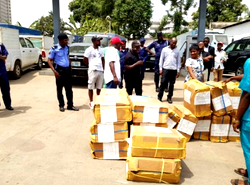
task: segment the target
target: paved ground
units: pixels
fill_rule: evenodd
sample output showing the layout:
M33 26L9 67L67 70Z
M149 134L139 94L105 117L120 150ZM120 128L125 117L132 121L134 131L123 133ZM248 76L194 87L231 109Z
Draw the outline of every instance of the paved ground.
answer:
M23 75L21 79L10 81L11 85L11 92L15 111L11 112L0 108L0 184L21 185L76 185L80 184L89 185L97 185L148 184L146 183L128 182L125 177L125 161L113 161L95 160L91 157L89 145L90 137L89 128L94 116L87 106L88 102L86 84L81 81L75 82L74 89L74 105L80 108L80 112L75 112L67 111L63 113L59 112L57 103L54 77L49 75L39 75L38 71L32 70ZM239 177L233 172L233 168L245 166L240 144L232 142L221 144L193 140L187 144L187 158L183 161L182 166L181 184L190 185L220 185L230 184L230 179ZM153 74L148 72L143 85L144 95L156 97L153 84ZM174 103L182 103L183 99L183 82L184 78L182 76L178 81L175 87L174 99Z

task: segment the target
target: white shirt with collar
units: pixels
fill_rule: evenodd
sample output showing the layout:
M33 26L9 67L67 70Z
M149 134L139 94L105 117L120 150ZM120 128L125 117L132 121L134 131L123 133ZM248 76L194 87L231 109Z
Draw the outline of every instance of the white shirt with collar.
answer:
M207 47L204 46L204 50L205 52L209 52L209 46Z
M179 72L181 67L181 60L180 56L179 51L177 48L171 49L169 45L168 47L163 48L162 52L161 53L159 64L159 68L160 70L165 69L173 70L177 70L177 72Z
M218 48L215 52L215 56L216 54L215 59L215 68L213 69L219 69L217 68L224 69L224 66L222 62L221 63L221 59L225 59L226 61L226 52L224 50L218 51Z

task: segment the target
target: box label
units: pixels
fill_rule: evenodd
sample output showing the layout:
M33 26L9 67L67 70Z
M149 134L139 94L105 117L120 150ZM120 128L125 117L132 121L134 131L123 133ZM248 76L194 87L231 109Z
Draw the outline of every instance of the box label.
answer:
M113 142L115 143L103 143L103 159L117 159L121 158L119 156L119 143L117 142Z
M104 96L105 103L106 102L117 102L121 101L121 99L119 95L111 95L113 96L107 95L109 96Z
M182 118L180 121L180 123L178 125L177 130L187 134L191 136L193 133L196 126L196 124L192 122Z
M240 97L232 97L231 95L230 99L231 97L231 101L232 103L233 109L238 109L240 101Z
M110 102L104 102L106 103L101 103L100 106L101 122L102 123L118 122L117 121L117 116L116 107L116 103Z
M97 126L98 128L98 142L113 142L115 141L114 132L114 124L112 123L106 123L102 124L98 124Z
M178 123L174 122L171 118L168 118L167 122L168 128L173 129L176 125Z
M198 93L195 95L194 104L197 105L210 105L211 103L211 96L210 91L208 92L204 92Z
M229 134L227 134L231 137L240 137L240 134L234 131L233 129L233 125L230 125Z
M199 120L195 128L195 132L209 132L210 130L211 120Z
M229 130L229 124L212 124L211 127L211 136L228 136Z
M140 96L130 96L130 99L133 100L131 101L135 103L138 102L147 102L148 101L146 97Z
M159 114L160 108L161 107L157 106L149 105L151 106L146 106L144 107L143 118L143 122L156 123L160 122L159 121Z
M190 101L191 97L191 91L190 91L186 89L184 91L184 101L190 104L192 103Z
M222 96L220 96L216 98L212 99L213 104L215 111L217 111L225 108L226 107L228 107L232 105L230 97L228 93L224 94L223 95L223 99ZM224 103L223 101L224 99ZM225 103L225 107L224 106Z
M119 93L120 93L118 89L106 89L106 95L119 95Z
M169 128L165 128L150 126L146 126L145 129L149 132L165 133L171 134L172 132Z

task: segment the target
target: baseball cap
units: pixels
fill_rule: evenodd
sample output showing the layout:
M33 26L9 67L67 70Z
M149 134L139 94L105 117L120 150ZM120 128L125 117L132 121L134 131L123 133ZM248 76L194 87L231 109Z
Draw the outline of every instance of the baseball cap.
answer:
M139 40L142 44L142 42L145 43L146 39L144 38L142 38Z
M223 45L223 42L218 42L217 45L219 45L219 44Z
M93 36L91 40L92 40L92 42L99 40L102 40L103 38L97 35L96 35L94 36Z
M112 44L121 43L119 44L124 44L120 39L120 38L116 36L112 38L111 41Z

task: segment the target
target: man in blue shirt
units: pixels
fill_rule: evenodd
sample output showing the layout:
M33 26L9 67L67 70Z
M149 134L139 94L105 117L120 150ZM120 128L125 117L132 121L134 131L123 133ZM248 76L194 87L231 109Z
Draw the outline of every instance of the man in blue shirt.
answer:
M157 35L158 40L153 42L154 43L152 43L147 47L147 51L153 55L154 57L155 55L155 63L154 70L155 72L154 79L156 90L156 92L158 92L160 91L159 86L159 75L160 77L159 70L159 62L162 49L170 44L168 40L164 40L163 37L163 36L162 32L158 32ZM150 50L153 48L155 49L155 53L152 51Z
M141 69L141 74L142 80L143 80L145 76L146 62L146 61L148 57L148 53L146 49L148 49L144 46L146 41L145 38L141 38L140 41L140 46L139 57L143 62L142 71Z
M68 36L66 34L62 33L58 36L59 43L55 45L55 46L51 48L48 58L48 64L54 73L56 79L57 91L57 96L59 103L59 109L62 113L63 112L65 111L64 106L64 100L62 92L63 87L64 87L66 92L66 96L68 101L67 109L69 110L78 111L79 109L73 106L73 93L72 89L71 72L71 67L69 59L69 57ZM54 60L55 67L51 64Z
M129 50L128 49L127 47L126 49L126 40L121 40L123 43L121 46L119 53L120 57L121 73L121 81L119 85L119 88L122 89L123 87L124 71L124 59Z
M1 90L4 103L7 110L14 110L11 105L10 88L9 82L7 74L6 65L5 67L5 62L7 58L8 55L8 51L7 50L3 44L0 44L0 88Z

